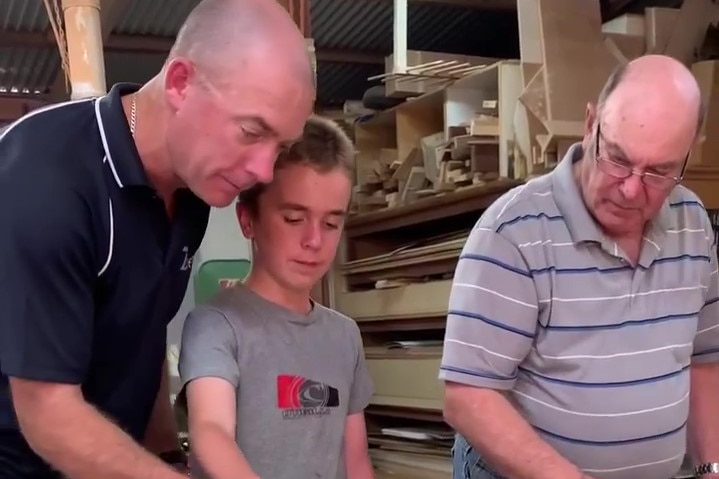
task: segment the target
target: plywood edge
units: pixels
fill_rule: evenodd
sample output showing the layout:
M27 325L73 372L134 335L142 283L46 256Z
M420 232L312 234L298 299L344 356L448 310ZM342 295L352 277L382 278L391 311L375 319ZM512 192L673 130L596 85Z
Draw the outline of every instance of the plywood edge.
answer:
M413 283L398 288L386 289L379 289L355 292L342 292L338 294L336 304L339 311L357 321L369 321L440 317L446 315L452 280L444 280L424 283Z

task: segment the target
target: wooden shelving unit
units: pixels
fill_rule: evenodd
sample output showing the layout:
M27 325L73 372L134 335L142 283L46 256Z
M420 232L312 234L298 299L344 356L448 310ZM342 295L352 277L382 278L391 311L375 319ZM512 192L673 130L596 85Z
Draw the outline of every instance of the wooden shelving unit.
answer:
M602 26L598 2L569 0L517 0L521 60L471 58L469 71L437 83L417 81L412 90L387 71L387 93L400 96L416 93L402 104L355 123L353 131L357 152L352 216L348 220L340 254L328 282L327 295L332 306L357 321L364 337L366 360L377 389L368 410L371 452L378 479L450 479L451 473L450 449L453 433L442 419L442 387L438 377L452 276L467 235L483 211L501 195L535 175L551 171L569 146L583 137L583 111L588 101L595 101L604 82L615 66L647 52L668 52L689 63L709 103L706 133L718 122L719 106L715 107L719 72L718 61L694 62L688 52L695 36L681 33L706 28L706 15L713 7L708 1L686 2L682 9L647 8L646 15L625 15ZM719 143L708 134L705 142L693 151L685 183L700 196L708 208L719 208L719 164L716 159ZM416 63L457 61L405 50L399 63L404 73Z
M357 320L363 335L366 361L375 386L375 393L367 412L372 456L379 479L396 477L438 479L449 479L451 470L450 449L453 434L442 418L443 388L438 378L451 278L458 258L469 231L483 210L502 193L519 182L509 180L501 181L423 198L409 204L358 215L348 221L342 255L334 273L334 307ZM392 437L392 433L425 438L426 440Z
M332 275L330 292L332 306L357 321L363 334L367 365L376 387L368 412L371 452L378 479L400 478L449 479L451 472L450 448L454 433L442 420L442 386L438 377L451 281L456 263L469 232L483 210L507 190L522 183L514 177L512 119L521 87L520 62L510 60L494 62L436 90L430 91L355 125L354 134L357 149L355 201L356 213L348 219L342 248Z

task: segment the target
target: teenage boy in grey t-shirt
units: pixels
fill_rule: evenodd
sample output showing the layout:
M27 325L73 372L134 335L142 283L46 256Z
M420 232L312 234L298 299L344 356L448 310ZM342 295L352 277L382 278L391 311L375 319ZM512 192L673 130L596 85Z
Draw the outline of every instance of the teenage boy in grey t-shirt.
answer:
M193 475L215 479L374 479L368 455L364 411L372 394L372 384L365 365L362 342L356 322L310 300L310 290L330 268L335 256L351 195L352 143L336 124L314 116L307 123L302 139L278 157L273 183L258 186L241 195L237 210L242 233L252 242L252 269L245 283L224 291L189 315L184 326L180 359L180 372L187 400Z

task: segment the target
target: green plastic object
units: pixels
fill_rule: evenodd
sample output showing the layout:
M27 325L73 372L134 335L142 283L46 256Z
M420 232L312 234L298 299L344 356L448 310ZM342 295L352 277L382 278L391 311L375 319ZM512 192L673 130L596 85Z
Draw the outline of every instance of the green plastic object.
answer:
M207 301L222 289L230 287L236 282L244 280L250 271L251 262L247 259L234 259L230 260L209 260L203 263L198 269L194 279L195 304L201 304Z

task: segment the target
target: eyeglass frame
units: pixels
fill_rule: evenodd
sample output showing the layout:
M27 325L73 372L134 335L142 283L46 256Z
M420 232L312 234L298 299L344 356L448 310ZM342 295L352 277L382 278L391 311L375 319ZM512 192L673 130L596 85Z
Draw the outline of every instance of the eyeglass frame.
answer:
M644 172L638 173L632 168L614 161L600 154L599 141L602 138L600 126L601 121L597 120L596 125L595 139L594 160L601 170L601 163L609 164L620 170L626 171L626 175L619 176L602 169L603 172L614 178L625 180L631 176L635 175L640 177L642 184L651 188L662 189L671 186L675 186L681 182L684 178L692 150L691 148L687 153L679 176L667 176L649 172ZM647 177L659 180L668 180L674 184L660 185L653 185L646 182Z

